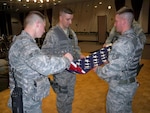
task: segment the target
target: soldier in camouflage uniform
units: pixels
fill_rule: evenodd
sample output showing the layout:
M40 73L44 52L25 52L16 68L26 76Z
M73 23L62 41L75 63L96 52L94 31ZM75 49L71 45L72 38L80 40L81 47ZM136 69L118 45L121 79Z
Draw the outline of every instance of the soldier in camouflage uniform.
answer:
M61 56L67 52L71 53L73 56L74 60L80 59L82 55L81 54L80 49L78 45L78 40L76 35L72 29L70 28L69 27L72 22L73 14L72 10L68 8L64 8L60 11L59 16L59 23L55 26L50 29L47 34L43 44L42 47L42 52L43 52L48 55L52 55ZM72 73L65 70L65 71L62 72L57 74L52 75L54 76L54 83L58 85L54 88L54 89L57 95L57 109L59 113L71 113L72 111L72 104L74 97L74 90L76 78L75 74Z
M115 22L114 26L116 27L116 31L120 34L118 38L118 40L113 43L111 52L109 53L108 62L108 63L103 66L99 67L98 67L94 69L98 75L100 77L106 81L109 85L106 104L106 112L109 113L132 113L132 100L136 91L138 87L138 84L136 78L138 65L140 61L142 55L142 51L144 47L144 41L143 39L138 37L134 31L131 26L133 19L134 18L132 9L126 8L128 7L124 7L117 11L115 18Z
M143 31L143 30L138 22L134 20L132 24L132 27L137 36L142 39L142 41L145 45L146 39L146 37ZM120 34L116 31L116 30L114 25L110 32L109 36L106 40L104 46L110 43L114 43L118 38Z
M45 18L40 12L36 11L31 11L28 15L25 20L24 25L25 29L22 31L20 35L14 37L13 40L12 44L9 51L9 60L10 68L15 70L14 72L14 76L13 78L11 71L10 74L10 87L11 91L10 94L11 94L14 88L14 79L17 83L18 87L21 87L23 91L23 107L24 113L42 113L41 108L42 99L48 95L49 94L50 84L47 76L50 74L58 73L64 70L70 66L70 63L73 59L72 54L68 53L64 56L59 57L49 56L49 57L43 54L39 48L36 43L35 38L40 38L45 31L45 25L46 23ZM12 101L10 97L8 104L11 109L12 106Z

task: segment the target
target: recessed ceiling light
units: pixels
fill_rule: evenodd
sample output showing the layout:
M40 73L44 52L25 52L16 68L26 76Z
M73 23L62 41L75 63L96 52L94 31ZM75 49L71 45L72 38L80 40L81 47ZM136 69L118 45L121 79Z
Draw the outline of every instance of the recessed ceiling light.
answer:
M61 1L59 0L58 3L61 3Z
M3 3L3 5L7 5L7 3Z
M17 7L16 12L20 10L18 9Z
M40 0L41 3L43 3L43 0Z
M97 6L94 6L94 8L97 8Z
M99 2L100 6L102 3L103 2Z
M58 4L54 2L53 5L57 5Z
M38 7L42 8L44 6L42 4Z
M113 7L109 5L108 8L109 9L111 9Z
M26 4L23 4L24 7L26 7Z

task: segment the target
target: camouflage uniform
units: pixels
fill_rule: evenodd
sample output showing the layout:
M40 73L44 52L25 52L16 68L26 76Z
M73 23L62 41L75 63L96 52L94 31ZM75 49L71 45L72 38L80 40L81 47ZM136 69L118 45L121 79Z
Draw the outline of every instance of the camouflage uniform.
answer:
M136 35L132 29L131 29L118 36L120 37L118 39L114 44L113 44L111 52L109 53L108 60L110 62L103 67L101 67L97 68L96 73L97 71L98 76L108 82L109 86L108 95L107 93L106 109L107 113L132 113L132 109L131 108L132 104L132 100L136 90L138 86L138 83L136 82L137 70L138 65L141 58L142 52L142 51L144 47L142 40L142 39L137 36Z
M41 113L41 107L42 99L48 95L49 94L50 84L47 76L50 74L56 73L60 72L64 70L70 66L70 62L67 58L63 57L57 57L49 56L49 57L43 54L37 45L35 39L34 39L27 33L23 30L21 34L19 36L15 36L13 39L13 42L9 51L9 61L10 67L15 69L14 73L15 79L19 87L21 87L23 91L23 105L24 113ZM14 87L14 79L12 75L12 73L10 73L10 84L11 94ZM11 106L11 98L10 98L8 104L10 108Z
M132 27L137 36L139 36L139 38L141 38L143 43L147 42L146 41L146 37L143 31L143 30L138 22L134 21L133 20ZM113 43L118 39L119 35L120 34L115 31L115 27L113 27L110 32L109 37L106 39L105 44Z
M74 32L69 27L68 32L68 34L64 34L66 33L57 25L50 29L49 32L47 34L42 47L42 51L46 54L48 55L52 55L61 56L67 52L71 53L74 58L74 60L78 60L76 59L80 58L81 52L80 54L80 49L78 45L78 41L76 36ZM57 109L59 113L71 113L72 111L72 104L74 97L74 89L76 78L75 74L72 73L65 70L66 71L64 71L60 73L52 75L54 76L54 82L58 84L58 88L54 88L57 94Z

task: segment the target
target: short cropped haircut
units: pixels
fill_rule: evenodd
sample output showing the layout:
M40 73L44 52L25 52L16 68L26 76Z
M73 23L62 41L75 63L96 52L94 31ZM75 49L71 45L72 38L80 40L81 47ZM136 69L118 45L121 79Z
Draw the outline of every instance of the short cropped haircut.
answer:
M37 11L30 11L26 17L24 21L24 26L25 28L27 24L31 24L35 22L37 20L41 21L45 21L45 17L41 12Z
M125 6L123 7L116 12L116 14L118 14L124 18L126 18L128 20L129 24L133 24L132 23L134 19L134 13L132 9Z
M69 14L73 14L74 12L69 8L64 7L64 8L61 9L59 13L59 15L62 15L64 13Z
M126 12L131 13L133 14L134 13L132 9L127 7L128 6L125 6L121 8L117 11L117 14L128 13Z

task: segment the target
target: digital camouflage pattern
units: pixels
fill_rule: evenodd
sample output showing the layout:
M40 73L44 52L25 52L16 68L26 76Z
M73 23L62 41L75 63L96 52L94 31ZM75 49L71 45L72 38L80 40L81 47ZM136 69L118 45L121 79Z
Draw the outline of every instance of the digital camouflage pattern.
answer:
M52 55L61 56L67 52L71 53L74 59L75 60L79 59L81 54L80 49L78 45L78 40L76 35L73 30L69 28L67 32L67 34L57 25L55 26L49 30L44 41L42 48L43 53L47 54L48 55ZM67 71L68 70L64 70L63 72L56 74L54 74L54 82L59 85L54 89L57 94L57 109L59 113L71 113L72 111L72 104L74 97L74 88L76 80L76 78L75 74L72 73Z
M119 35L118 39L113 43L112 48L108 56L108 61L110 62L103 67L99 67L96 71L99 77L100 77L109 83L109 88L107 96L107 113L132 113L131 105L134 94L138 86L138 83L136 82L137 70L141 57L143 48L144 48L144 44L143 39L139 38L134 32L132 29L131 29L121 34L123 35Z
M23 30L21 34L13 38L13 42L10 48L9 53L9 62L11 70L13 67L15 71L14 73L15 79L18 85L18 87L21 87L23 91L23 97L24 113L41 113L41 105L42 99L48 95L49 94L50 84L47 76L51 74L58 73L64 70L70 66L70 62L67 58L63 57L57 57L49 56L49 57L43 54L37 45L35 39L34 39L27 33ZM11 72L10 73L10 84L11 94L14 87L14 79ZM9 105L11 108L11 97L9 100Z

